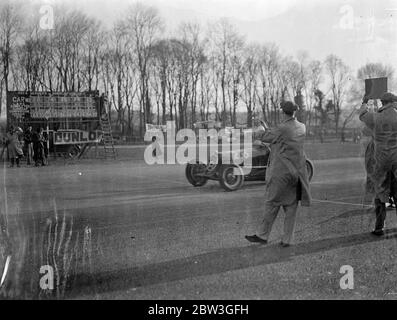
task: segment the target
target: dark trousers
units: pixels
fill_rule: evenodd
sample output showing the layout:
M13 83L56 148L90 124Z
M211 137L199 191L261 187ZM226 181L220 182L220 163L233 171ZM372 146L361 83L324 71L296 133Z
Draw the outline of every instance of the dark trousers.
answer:
M27 164L29 165L31 164L33 160L33 156L34 152L33 145L32 143L28 143L27 146Z
M381 202L381 200L379 199L375 199L375 212L376 216L375 229L377 231L383 230L384 228L386 216L386 207L385 203ZM396 206L396 215L397 213L397 200L394 196L391 198Z
M40 144L36 144L35 146L34 144L34 160L36 165L38 165L40 161L43 166L44 164L44 152L43 148Z
M20 161L19 156L15 157L16 158L12 157L10 160L11 164L11 167L14 167L15 163L17 164L17 167L20 167Z
M375 199L375 212L376 216L375 229L376 231L383 230L386 216L386 207L385 203L381 202L381 200L379 199Z
M284 234L282 238L282 242L290 245L293 241L296 219L298 205L297 201L292 204L283 206L283 209L285 213L284 226ZM265 214L261 224L259 224L259 228L257 234L263 239L268 240L272 227L279 212L281 206L277 206L269 203L265 203Z

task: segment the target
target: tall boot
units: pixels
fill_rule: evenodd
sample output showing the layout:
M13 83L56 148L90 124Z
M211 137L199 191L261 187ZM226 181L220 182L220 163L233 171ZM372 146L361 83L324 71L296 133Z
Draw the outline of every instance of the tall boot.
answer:
M14 165L15 161L14 163L15 159L13 158L10 159L11 163L10 168L14 167Z
M386 207L385 203L381 202L381 200L379 199L375 199L375 210L376 216L375 229L373 232L373 234L378 235L383 235L384 233L383 228L384 230L384 224L386 216Z
M18 167L20 167L20 160L18 156L16 159L17 168Z

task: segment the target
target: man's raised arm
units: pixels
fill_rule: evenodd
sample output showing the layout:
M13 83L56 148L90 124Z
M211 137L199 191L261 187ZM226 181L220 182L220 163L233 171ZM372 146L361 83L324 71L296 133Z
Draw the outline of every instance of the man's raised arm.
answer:
M374 127L374 116L375 114L369 110L368 105L368 98L364 97L362 105L360 109L359 110L359 119L363 122L371 129L375 128Z

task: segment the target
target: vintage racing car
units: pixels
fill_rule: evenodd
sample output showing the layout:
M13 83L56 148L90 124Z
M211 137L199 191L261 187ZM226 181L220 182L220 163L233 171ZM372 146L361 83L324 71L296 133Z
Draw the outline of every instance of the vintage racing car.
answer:
M221 158L225 159L225 153L219 152L213 153L207 164L198 162L186 164L185 174L189 183L196 187L204 186L208 180L217 180L226 191L235 191L242 187L245 181L266 181L266 170L268 166L270 151L269 145L264 143L258 144L252 145L252 157L250 166L245 165L248 155L242 150L231 151L226 154L226 159L233 159L224 165ZM314 170L312 162L307 158L306 165L308 173L309 181L312 179Z

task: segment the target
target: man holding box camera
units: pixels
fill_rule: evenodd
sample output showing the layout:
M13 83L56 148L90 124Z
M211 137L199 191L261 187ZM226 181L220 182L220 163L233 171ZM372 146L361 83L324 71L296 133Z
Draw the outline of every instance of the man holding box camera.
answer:
M389 199L389 196L393 190L391 190L391 173L397 178L397 103L396 105L397 97L391 93L387 92L380 97L383 106L376 111L370 111L367 104L369 99L365 96L361 107L359 117L373 133L374 144L373 149L374 165L373 172L371 172L371 179L374 186L375 196L375 207L376 217L375 228L372 232L375 236L380 236L384 234L384 224L386 216L386 203Z

